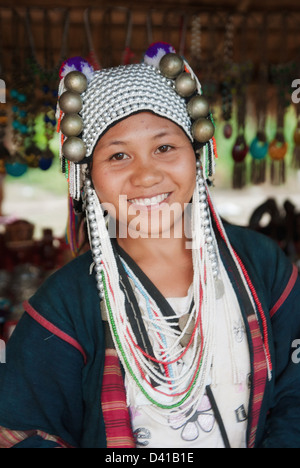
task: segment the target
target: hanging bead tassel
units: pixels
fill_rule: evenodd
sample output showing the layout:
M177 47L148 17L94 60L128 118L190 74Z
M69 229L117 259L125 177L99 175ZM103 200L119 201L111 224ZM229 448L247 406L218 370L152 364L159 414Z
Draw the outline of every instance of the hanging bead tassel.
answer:
M100 299L104 299L104 289L102 276L103 268L101 256L101 242L98 230L97 218L95 204L96 200L95 198L96 196L94 190L93 190L91 181L86 177L84 184L84 199L86 211L87 219L88 235L94 262L94 269L96 275L97 287L99 294Z
M286 180L286 172L285 161L283 160L275 161L277 160L272 160L271 163L271 181L272 185L276 185L275 186L284 184Z
M243 189L246 184L246 172L247 168L245 160L249 149L247 145L245 140L244 135L239 135L236 140L235 144L232 151L233 161L234 159L233 179L232 184L234 189Z
M255 185L263 184L266 180L266 159L260 160L259 160L253 158L251 162L251 183Z
M293 153L292 166L293 169L299 170L300 168L300 146L295 146Z
M68 244L69 244L73 257L76 257L78 255L79 247L77 228L77 224L78 220L73 208L73 201L71 197L69 197L68 200L68 218L66 234Z
M251 183L255 185L261 184L265 182L266 178L266 158L268 151L269 146L266 139L264 132L259 132L256 137L252 142L250 146L250 153L252 157L251 168Z
M300 123L298 123L298 125L294 133L294 139L295 145L293 153L292 164L292 168L296 169L296 170L300 169L300 126L299 128Z
M271 181L272 185L280 185L285 183L286 179L286 169L285 158L288 148L288 144L284 140L283 135L277 134L274 140L270 143L269 148L269 155L271 159Z
M224 292L224 288L223 283L219 277L220 272L219 265L219 260L217 254L217 246L216 241L211 223L210 215L207 197L208 189L205 182L201 162L198 158L197 163L197 190L195 191L194 198L198 198L200 217L200 223L204 236L204 243L206 246L208 252L208 256L212 272L212 276L214 279L214 283L215 295L217 299L223 296ZM201 241L198 241L199 247L196 241L196 250L201 247ZM197 205L197 200L194 200L195 205Z

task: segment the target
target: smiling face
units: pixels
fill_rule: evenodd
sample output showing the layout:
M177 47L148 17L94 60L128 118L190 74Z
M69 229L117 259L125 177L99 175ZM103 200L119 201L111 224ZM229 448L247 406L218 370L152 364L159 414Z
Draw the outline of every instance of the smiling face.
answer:
M158 237L168 232L171 236L176 224L182 225L184 208L191 200L195 185L196 177L196 169L195 154L190 141L181 128L169 120L147 112L133 115L118 123L108 130L99 141L93 154L92 177L95 189L100 201L116 220L120 230L121 224L123 235L125 227L126 235L146 237L152 236Z

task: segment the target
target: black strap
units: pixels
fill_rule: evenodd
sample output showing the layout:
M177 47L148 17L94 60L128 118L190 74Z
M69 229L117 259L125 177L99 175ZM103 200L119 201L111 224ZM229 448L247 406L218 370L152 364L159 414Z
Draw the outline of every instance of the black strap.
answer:
M208 385L206 388L207 395L210 401L214 414L220 430L223 440L225 448L231 448L225 427L219 410L217 404L210 386Z
M128 254L121 248L117 242L112 243L115 250L125 261L129 267L139 279L148 293L156 303L161 311L162 311L163 315L169 318L169 323L175 327L178 323L178 319L174 311L167 300L157 288L150 279L144 272ZM174 316L174 320L170 319Z

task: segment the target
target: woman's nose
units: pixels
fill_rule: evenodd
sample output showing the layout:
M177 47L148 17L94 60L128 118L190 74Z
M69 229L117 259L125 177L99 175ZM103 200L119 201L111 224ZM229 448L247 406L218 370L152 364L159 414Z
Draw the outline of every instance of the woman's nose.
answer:
M131 176L131 182L134 186L149 187L157 184L161 182L163 178L163 173L157 165L156 161L151 161L141 161L135 165L134 169Z

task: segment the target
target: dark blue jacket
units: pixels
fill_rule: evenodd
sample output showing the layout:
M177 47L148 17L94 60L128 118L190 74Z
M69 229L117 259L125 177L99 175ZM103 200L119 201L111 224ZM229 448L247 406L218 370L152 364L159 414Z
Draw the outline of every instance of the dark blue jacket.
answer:
M104 334L95 279L89 272L92 258L89 252L74 260L51 276L25 306L25 312L8 344L6 364L0 364L0 423L3 441L13 431L24 431L24 438L15 447L53 447L58 446L87 447L106 447L106 433L101 404L101 390L104 365ZM239 263L239 268L232 264L226 242L220 233L218 239L221 255L239 300L248 336L252 370L252 386L249 408L248 447L300 447L300 353L300 283L297 271L278 247L268 238L244 228L226 225L226 231ZM255 317L249 309L245 297L245 283L251 291L257 309Z

